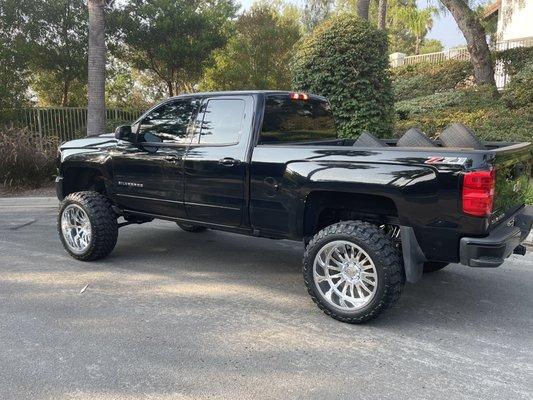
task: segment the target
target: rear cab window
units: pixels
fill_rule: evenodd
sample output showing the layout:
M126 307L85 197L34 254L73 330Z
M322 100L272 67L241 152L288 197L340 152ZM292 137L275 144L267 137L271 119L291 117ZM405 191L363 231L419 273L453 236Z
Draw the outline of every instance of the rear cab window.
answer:
M262 128L260 133L259 144L276 144L313 141L334 140L338 138L335 127L333 115L331 111L329 103L324 99L305 96L305 98L293 99L289 93L282 94L270 94L266 96L264 116Z

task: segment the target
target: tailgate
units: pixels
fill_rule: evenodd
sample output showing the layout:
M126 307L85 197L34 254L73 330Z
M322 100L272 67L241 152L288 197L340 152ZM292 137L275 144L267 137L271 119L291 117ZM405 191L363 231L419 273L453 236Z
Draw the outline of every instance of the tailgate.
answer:
M496 172L496 182L494 203L491 224L496 224L525 204L528 189L528 185L532 184L531 179L533 159L533 147L531 144L523 143L492 151L496 154L493 165Z

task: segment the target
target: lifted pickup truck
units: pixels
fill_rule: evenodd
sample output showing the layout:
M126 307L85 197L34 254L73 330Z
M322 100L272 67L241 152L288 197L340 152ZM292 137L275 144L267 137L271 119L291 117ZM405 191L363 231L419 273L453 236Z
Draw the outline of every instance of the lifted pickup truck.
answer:
M77 260L96 260L109 254L116 244L119 227L126 224L148 222L156 218L174 221L187 232L201 232L209 228L262 237L302 241L306 247L303 263L304 281L313 300L327 314L343 322L358 323L374 318L398 299L405 281L415 282L426 272L438 270L450 263L460 263L472 267L498 267L511 253L525 254L523 243L530 230L533 220L533 208L524 205L533 159L532 143L482 143L463 125L453 124L443 131L438 140L431 140L419 130L411 129L399 140L380 140L366 132L356 139L338 139L329 102L323 97L302 93L254 91L190 94L169 99L149 110L130 126L120 126L114 134L69 141L61 145L56 191L61 203L58 215L59 236L67 252Z

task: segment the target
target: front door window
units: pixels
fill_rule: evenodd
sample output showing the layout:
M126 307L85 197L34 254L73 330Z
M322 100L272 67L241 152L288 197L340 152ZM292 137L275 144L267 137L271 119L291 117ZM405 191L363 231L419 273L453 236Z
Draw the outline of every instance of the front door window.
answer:
M163 104L153 110L140 121L138 136L138 142L175 143L187 144L190 138L189 133L189 125L195 111L197 101L193 99L181 99L169 101Z

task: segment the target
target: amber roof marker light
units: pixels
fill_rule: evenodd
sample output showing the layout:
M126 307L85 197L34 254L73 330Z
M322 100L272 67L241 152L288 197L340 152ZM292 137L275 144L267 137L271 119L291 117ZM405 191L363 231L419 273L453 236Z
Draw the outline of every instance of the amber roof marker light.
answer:
M291 92L289 95L290 99L295 100L307 100L309 99L309 95L305 93Z

